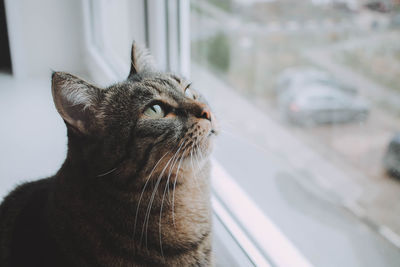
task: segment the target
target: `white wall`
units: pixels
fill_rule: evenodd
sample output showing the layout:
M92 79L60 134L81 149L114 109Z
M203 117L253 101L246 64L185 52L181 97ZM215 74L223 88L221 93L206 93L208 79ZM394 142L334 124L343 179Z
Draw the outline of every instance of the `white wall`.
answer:
M21 78L44 76L49 76L52 70L56 70L69 71L75 73L81 73L85 72L85 67L83 63L83 47L84 43L83 34L83 30L82 5L80 0L5 0L6 12L13 70L15 76Z

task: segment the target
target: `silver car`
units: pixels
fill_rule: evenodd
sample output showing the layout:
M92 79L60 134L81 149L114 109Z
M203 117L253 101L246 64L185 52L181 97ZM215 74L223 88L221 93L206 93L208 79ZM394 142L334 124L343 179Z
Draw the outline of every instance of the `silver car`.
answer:
M276 86L276 94L280 94L287 90L291 88L297 88L301 87L306 84L322 81L330 80L332 78L325 72L314 68L308 67L292 67L286 69L278 76Z
M340 82L327 72L311 67L292 67L285 70L278 76L275 89L278 96L285 93L289 90L301 90L305 87L312 85L318 85L332 87L332 88L352 94L356 94L357 90L354 88L344 84Z
M280 96L279 104L284 116L292 123L303 125L310 125L332 123L340 123L354 121L363 121L367 119L369 112L369 106L366 101L352 94L347 93L332 88L328 86L314 85L310 85L300 90L289 90Z

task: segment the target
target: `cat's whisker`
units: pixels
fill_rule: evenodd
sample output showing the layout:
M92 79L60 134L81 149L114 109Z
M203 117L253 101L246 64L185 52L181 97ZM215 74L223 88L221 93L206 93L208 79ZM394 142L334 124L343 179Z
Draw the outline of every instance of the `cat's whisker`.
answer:
M202 190L201 190L199 185L198 182L195 168L193 162L193 151L194 143L193 143L190 149L190 157L192 168L194 180L197 188L200 193L202 193Z
M199 161L204 164L204 159L203 155L201 151L201 149L198 144L197 142L195 147L196 151L196 157L199 170L200 171L201 171L201 167ZM200 161L199 159L200 157Z
M181 166L182 161L187 150L187 147L183 152L180 158L180 160L178 166L177 171L175 175L175 180L173 185L172 202L172 216L174 228L176 229L175 218L174 206L175 198L175 190L178 177L178 176Z
M168 154L171 152L169 151L168 151L160 158L154 166L146 180L145 184L143 188L138 202L135 216L134 229L134 236L133 238L135 239L137 223L138 214L141 202L143 195L143 194L152 175L156 168L160 163L163 158ZM140 240L142 240L142 235L141 238ZM141 241L140 242L141 244Z
M197 161L199 161L199 157L201 158L200 161L201 159L201 164L198 163L199 169L199 171L202 175L203 168L201 167L203 167L205 163L205 159L204 159L202 151L200 147L198 145L197 148L197 155L198 153Z
M176 163L179 159L179 158L178 154L181 149L185 145L186 141L187 140L183 139L182 143L179 148L177 152L175 153L174 158L175 156L175 161L172 166L171 165L169 172L167 181L168 180L169 182L170 177L174 167L176 164ZM168 200L170 196L169 188L168 186Z
M183 142L175 154L173 158L175 158L169 170L168 178L167 179L164 190L163 194L162 199L160 210L159 221L159 237L161 254L164 260L165 260L163 251L162 240L162 230L161 232L162 225L161 221L162 219L162 215L163 205L167 188L169 193L169 182L171 175L171 173L176 164L179 157L177 157L178 153L185 142Z
M203 162L208 156L205 156L203 152L205 151L204 147L207 145L203 143L201 146L201 152L200 150L201 157L203 158Z
M172 161L174 157L178 152L180 149L181 145L178 150L175 152L174 156L170 158L160 174L158 178L154 189L151 196L150 202L148 205L147 212L146 210L145 222L143 225L142 229L142 233L140 241L141 244L144 230L144 225L146 228L145 235L146 249L147 247L147 235L148 225L150 217L151 210L155 195L158 189L158 186L161 181L163 175L165 171L169 165ZM147 217L147 223L146 220L146 215Z
M161 222L162 218L162 212L163 206L166 190L166 189L168 186L169 179L168 179L165 185L164 192L163 191L162 201L160 209L159 222L159 233L160 249L161 255L164 260L165 260L163 251L162 242L162 226Z
M199 165L198 152L199 154L197 147L196 149L196 145L193 149L194 151L193 156L195 164L196 162L197 168L196 173L197 173L201 170L200 163Z
M184 140L184 141L181 145L176 153L175 152L174 158L175 158L169 170L167 181L168 184L170 179L170 178L173 170L176 165L176 164L180 159L180 157L178 153L179 153L182 148L186 144L186 140ZM170 198L170 194L169 187L168 185L168 199Z
M150 173L146 180L145 184L141 192L137 206L135 217L134 228L134 234L133 239L135 239L136 232L137 220L139 210L141 202L143 195L144 192L148 183L149 182L152 175L154 171L158 165L165 156L171 152L166 152L157 162Z
M115 167L110 170L104 173L97 175L95 176L98 177L102 177L107 175L115 171L118 167Z
M145 239L146 247L147 249L147 234L148 224L150 217L151 209L156 191L157 191L159 183L160 183L163 173L170 163L172 158L171 159L170 158L165 166L157 179L156 185L155 185L149 201L145 215L143 224L142 229L140 240L140 244L142 244L143 236L145 232L143 231L146 229Z
M204 158L202 152L201 152L204 146L205 145L201 145L201 143L199 147L199 143L196 143L197 150L199 154L199 156L200 156L202 161L204 161ZM200 147L201 146L203 147Z
M200 150L199 144L201 141L194 143L193 152L194 150L193 156L194 154L194 159L197 165L197 171L200 171L201 169L200 162L203 162L203 158L201 152L201 148ZM201 159L198 158L201 157Z
M143 234L144 236L144 230L146 226L146 231L147 229L146 225L148 225L148 220L150 219L150 215L153 199L158 188L158 185L164 172L166 168L169 164L172 158L171 159L170 158L165 166L157 179L156 185L155 185L151 195L150 200L148 203L145 215L143 224L142 229L140 240L140 244L142 244ZM147 247L147 231L146 233L146 249Z

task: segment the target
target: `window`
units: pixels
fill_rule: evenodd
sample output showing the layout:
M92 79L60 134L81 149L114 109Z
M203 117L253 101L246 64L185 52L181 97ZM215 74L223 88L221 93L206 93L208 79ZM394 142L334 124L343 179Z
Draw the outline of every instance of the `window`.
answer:
M399 81L400 1L268 0L243 1L239 0L204 1L191 1L191 73L194 85L206 95L219 117L222 130L215 152L216 160L240 188L260 210L283 234L304 259L314 266L396 266L400 260L400 182L397 178L400 162L388 160L389 146L400 128ZM243 228L258 246L261 242L254 230ZM235 217L240 223L241 217L252 216L244 210ZM274 265L276 258L269 258ZM214 188L218 193L224 189Z

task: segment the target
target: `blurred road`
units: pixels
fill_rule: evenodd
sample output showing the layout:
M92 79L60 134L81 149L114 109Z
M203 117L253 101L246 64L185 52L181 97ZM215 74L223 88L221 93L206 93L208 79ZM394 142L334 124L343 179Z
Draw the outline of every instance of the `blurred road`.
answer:
M260 110L235 93L228 86L197 66L193 66L193 86L203 92L215 110L220 120L222 131L215 150L215 157L226 170L253 199L266 214L315 266L397 266L400 261L400 249L381 234L381 226L365 218L354 201L363 193L361 184L362 178L350 177L357 173L343 172L312 151L304 144L300 142L289 132L278 125Z

